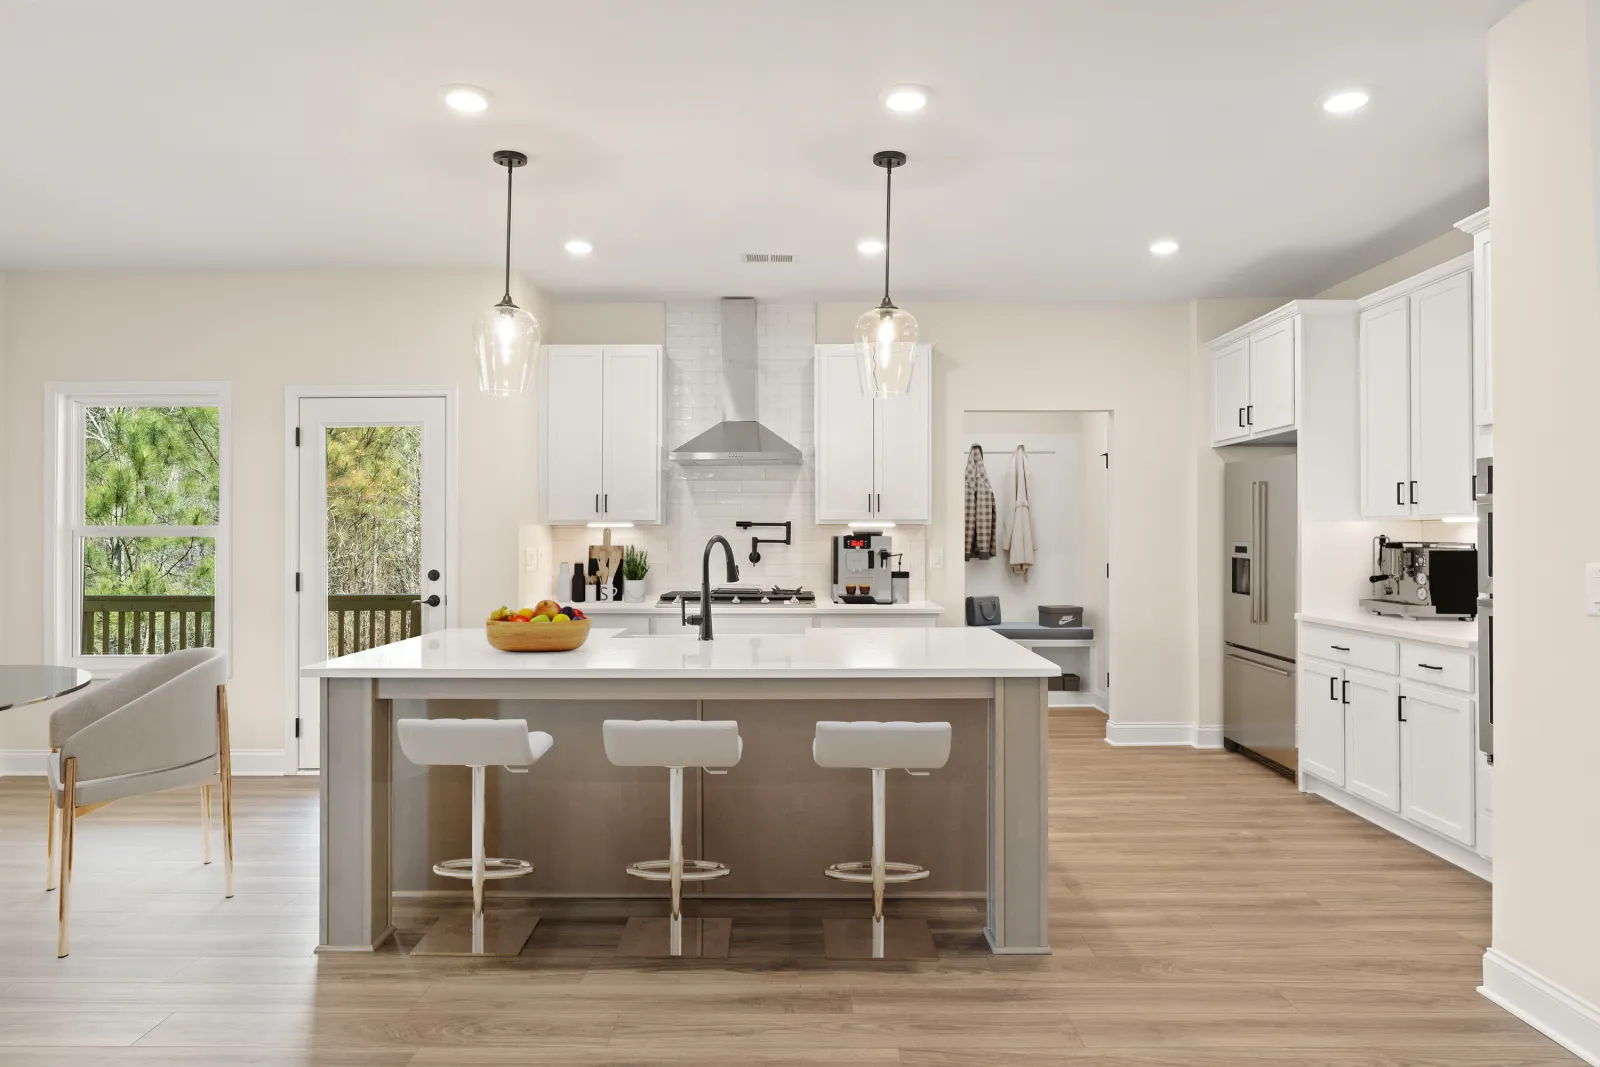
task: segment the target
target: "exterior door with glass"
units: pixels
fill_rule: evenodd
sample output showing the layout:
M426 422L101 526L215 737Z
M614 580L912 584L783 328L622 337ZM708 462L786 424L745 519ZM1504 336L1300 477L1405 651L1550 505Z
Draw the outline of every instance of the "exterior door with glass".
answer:
M297 663L303 666L445 628L453 576L447 572L446 517L449 401L443 395L391 397L301 397L298 402L298 536L295 548L298 613ZM320 767L319 682L299 678L296 729L300 770Z

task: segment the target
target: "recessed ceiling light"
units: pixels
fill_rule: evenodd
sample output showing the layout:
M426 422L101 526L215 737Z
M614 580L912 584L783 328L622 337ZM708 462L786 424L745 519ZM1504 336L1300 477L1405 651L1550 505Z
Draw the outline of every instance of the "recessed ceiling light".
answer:
M873 256L880 254L884 251L884 245L882 241L874 238L860 240L857 247L859 252L864 255Z
M1170 239L1161 239L1153 242L1149 247L1149 251L1154 255L1161 257L1171 256L1178 252L1180 247L1177 241Z
M906 85L892 88L884 95L884 104L892 111L903 114L914 113L924 108L927 102L927 90L917 86Z
M465 113L477 113L486 110L489 104L488 96L485 91L474 86L461 84L448 86L442 91L445 104L454 110Z
M1366 91L1355 89L1338 92L1328 97L1323 103L1323 107L1326 112L1337 115L1348 114L1361 110L1368 104L1370 97Z
M593 247L590 242L580 238L574 238L567 241L564 245L565 250L570 254L576 256L585 256L593 251Z

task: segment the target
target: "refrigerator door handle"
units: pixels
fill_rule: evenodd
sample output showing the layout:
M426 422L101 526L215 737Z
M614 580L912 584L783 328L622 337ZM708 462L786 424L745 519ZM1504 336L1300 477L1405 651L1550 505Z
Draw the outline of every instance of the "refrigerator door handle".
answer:
M1268 495L1268 482L1253 483L1252 516L1253 521L1252 534L1254 542L1253 548L1252 613L1254 622L1261 624L1269 623L1267 603L1267 588L1269 563L1267 517Z
M1282 669L1248 659L1228 652L1225 658L1257 669L1287 678L1293 677L1292 672L1286 669Z

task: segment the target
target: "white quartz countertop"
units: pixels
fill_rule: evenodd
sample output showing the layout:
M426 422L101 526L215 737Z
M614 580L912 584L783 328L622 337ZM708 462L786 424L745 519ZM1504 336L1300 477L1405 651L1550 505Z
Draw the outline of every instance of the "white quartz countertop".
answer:
M565 653L506 653L489 647L483 628L442 630L303 668L301 676L317 678L524 679L705 679L974 678L1041 678L1059 676L1060 666L982 627L811 629L799 634L769 635L727 634L703 643L695 635L625 636L621 630L596 628L581 648Z
M1302 613L1295 616L1298 621L1310 624L1352 629L1380 635L1458 648L1477 649L1477 623L1473 621L1405 618L1353 612L1349 614L1329 613Z
M853 605L822 601L812 604L761 603L757 600L737 603L713 602L714 617L725 617L733 615L851 615L870 616L939 615L944 611L941 605L927 600L896 604ZM642 615L678 615L681 607L676 604L660 605L652 598L644 603L610 602L583 602L576 605L588 616L595 617L610 614Z

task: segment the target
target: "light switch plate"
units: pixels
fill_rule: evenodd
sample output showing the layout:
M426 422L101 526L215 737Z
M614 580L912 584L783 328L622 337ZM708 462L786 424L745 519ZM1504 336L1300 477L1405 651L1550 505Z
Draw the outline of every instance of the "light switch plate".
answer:
M525 552L525 570L532 573L538 569L539 557L538 549L534 547L526 547Z
M1585 566L1585 594L1587 605L1587 613L1591 616L1600 617L1600 563L1592 563Z
M944 563L943 550L939 548L932 548L930 551L930 566L935 569L941 569Z

